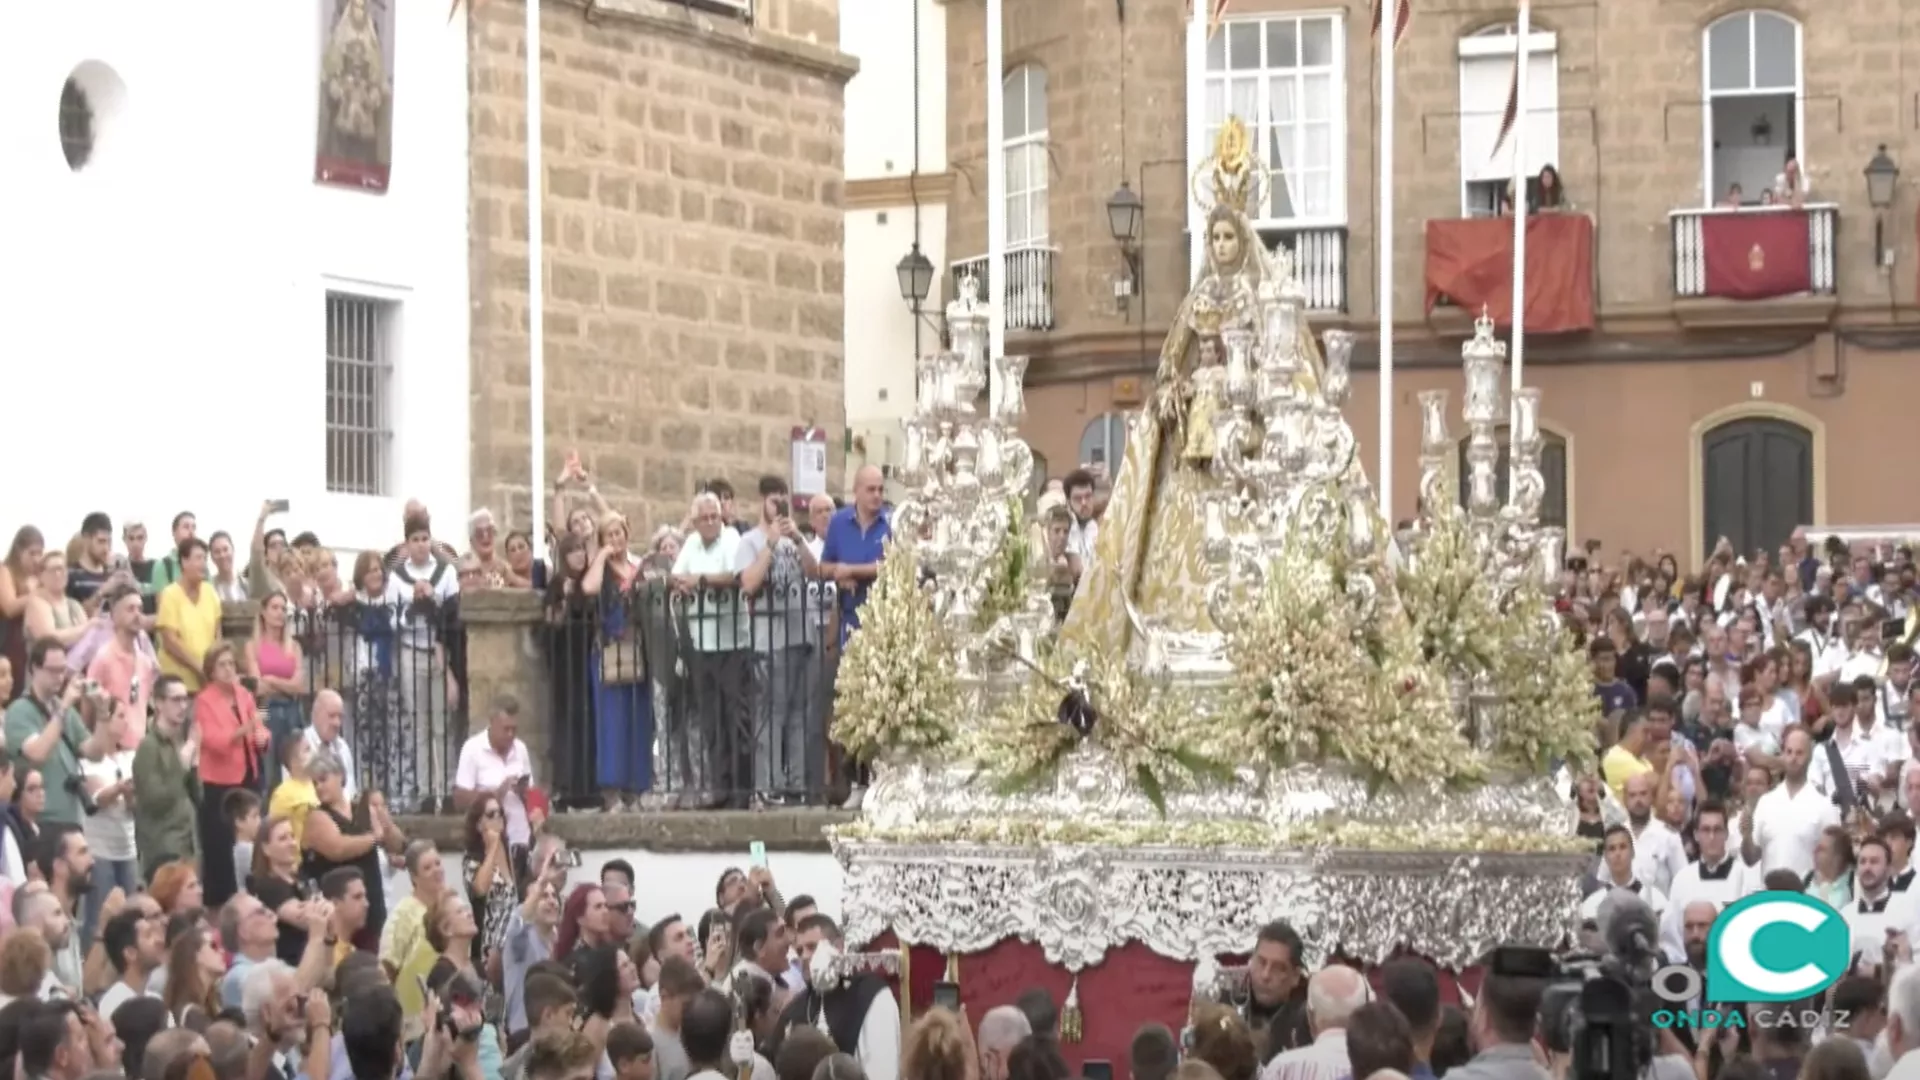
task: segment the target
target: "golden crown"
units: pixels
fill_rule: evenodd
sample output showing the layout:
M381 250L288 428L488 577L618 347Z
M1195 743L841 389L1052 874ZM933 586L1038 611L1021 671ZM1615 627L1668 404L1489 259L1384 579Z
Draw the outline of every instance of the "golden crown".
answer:
M1218 336L1223 320L1223 311L1210 300L1203 298L1196 300L1192 316L1197 331L1204 336Z
M1237 116L1229 115L1216 134L1213 152L1199 166L1192 179L1193 197L1202 208L1208 210L1223 206L1243 214L1263 196L1268 174L1254 151L1251 134L1243 121Z

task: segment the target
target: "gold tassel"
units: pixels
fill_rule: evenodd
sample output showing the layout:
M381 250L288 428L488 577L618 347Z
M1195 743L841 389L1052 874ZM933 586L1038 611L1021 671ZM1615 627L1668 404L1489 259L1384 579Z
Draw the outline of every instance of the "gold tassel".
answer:
M1084 1033L1083 1016L1078 993L1078 977L1075 973L1062 1010L1060 1027L1062 1039L1068 1043L1080 1043Z
M944 981L953 985L957 988L960 984L960 955L955 952L947 954L945 961Z

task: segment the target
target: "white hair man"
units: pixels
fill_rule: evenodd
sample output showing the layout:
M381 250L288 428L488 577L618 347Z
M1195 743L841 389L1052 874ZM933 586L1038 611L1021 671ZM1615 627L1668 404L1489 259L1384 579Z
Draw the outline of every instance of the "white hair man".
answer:
M1307 1005L1309 1024L1314 1038L1311 1044L1276 1055L1261 1073L1261 1080L1334 1080L1352 1073L1346 1029L1349 1018L1372 998L1365 976L1353 968L1337 964L1328 966L1312 976L1308 982Z
M738 563L739 535L725 525L720 497L704 490L692 500L690 529L671 570L673 589L684 598L692 655L688 663L694 715L670 736L669 764L671 788L680 792L683 809L716 809L731 802L744 810L752 776L735 774L747 747L738 745L741 732L754 729L747 712L753 672L750 628L740 612Z
M1009 1056L1019 1042L1032 1034L1031 1024L1025 1013L1015 1006L1007 1005L991 1009L982 1018L978 1032L978 1049L980 1068L980 1080L1007 1080Z
M261 962L247 972L242 988L242 1007L255 1042L251 1055L249 1074L288 1077L316 1074L308 1068L317 1065L319 1071L331 1071L328 1065L331 1039L331 1011L327 1008L324 994L307 995L301 994L294 968L278 958ZM309 1050L318 1047L318 1062L308 1060L315 1055L302 1053L303 1047Z
M1914 1080L1920 1076L1920 967L1909 965L1896 973L1888 992L1888 1013L1884 1035L1888 1052L1894 1063L1886 1080Z

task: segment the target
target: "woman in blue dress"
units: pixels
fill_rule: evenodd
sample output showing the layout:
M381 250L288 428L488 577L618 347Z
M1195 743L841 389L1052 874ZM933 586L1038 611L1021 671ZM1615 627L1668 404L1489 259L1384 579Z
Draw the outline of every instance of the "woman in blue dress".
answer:
M629 549L629 528L625 518L613 514L599 524L599 544L582 582L582 592L598 597L598 640L589 660L590 680L594 702L596 777L607 810L637 809L639 797L652 789L654 722L645 653L639 625L631 610L633 586L639 576L639 562Z

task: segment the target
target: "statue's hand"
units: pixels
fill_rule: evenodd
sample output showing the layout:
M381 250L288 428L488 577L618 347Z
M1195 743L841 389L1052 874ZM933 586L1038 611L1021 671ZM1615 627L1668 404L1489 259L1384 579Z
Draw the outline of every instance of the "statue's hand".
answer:
M1154 408L1156 416L1164 423L1178 423L1184 418L1186 403L1190 396L1191 390L1184 380L1176 376L1161 382L1155 392Z

